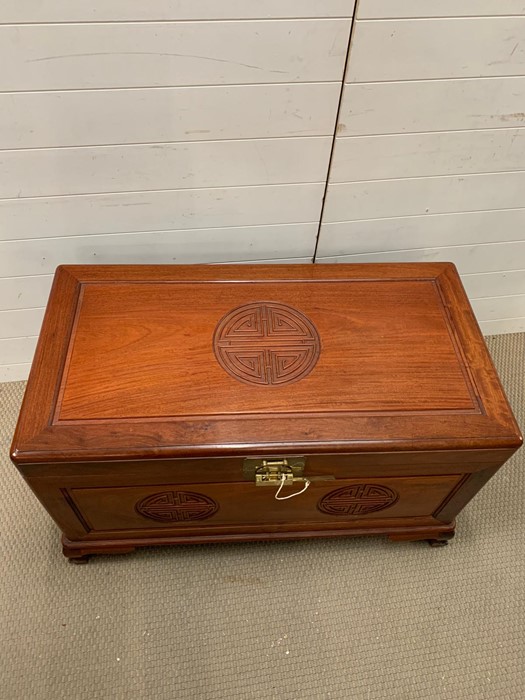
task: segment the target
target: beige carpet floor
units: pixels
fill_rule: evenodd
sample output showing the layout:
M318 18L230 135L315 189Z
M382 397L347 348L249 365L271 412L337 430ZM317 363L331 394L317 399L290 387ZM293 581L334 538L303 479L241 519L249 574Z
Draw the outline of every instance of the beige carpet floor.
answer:
M96 557L86 566L69 565L61 556L58 531L8 460L8 448L24 387L22 382L0 385L0 512L2 577L0 587L0 697L4 700L96 700L100 699L203 700L408 700L525 699L525 448L501 471L460 515L457 538L447 548L431 549L425 544L391 544L379 538L148 549L127 556ZM488 343L521 425L524 417L525 334L489 338Z

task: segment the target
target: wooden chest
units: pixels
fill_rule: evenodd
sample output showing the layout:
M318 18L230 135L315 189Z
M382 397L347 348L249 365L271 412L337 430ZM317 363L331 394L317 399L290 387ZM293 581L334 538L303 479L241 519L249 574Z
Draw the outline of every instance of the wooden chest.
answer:
M454 534L455 516L522 443L519 432L453 264L386 264L376 265L194 266L64 266L57 271L12 447L12 460L63 532L64 555L80 562L93 553L127 552L144 545L383 534L394 540L425 540L442 544Z

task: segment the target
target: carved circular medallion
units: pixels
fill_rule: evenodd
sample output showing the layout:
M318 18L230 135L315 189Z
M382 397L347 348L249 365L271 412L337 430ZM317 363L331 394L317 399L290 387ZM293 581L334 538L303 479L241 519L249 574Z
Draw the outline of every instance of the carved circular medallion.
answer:
M136 503L136 510L140 515L154 520L166 522L176 522L207 519L218 511L219 506L214 500L205 495L191 492L179 491L167 491L147 496Z
M218 324L213 339L213 347L217 360L226 372L239 381L259 385L283 385L300 380L309 374L316 364L320 354L320 342L319 335L314 325L303 313L289 306L273 302L258 302L239 307L228 313Z
M320 499L317 506L320 511L327 514L346 516L351 515L358 516L385 509L395 504L399 497L398 493L392 489L384 486L372 484L359 484L341 488L330 492Z

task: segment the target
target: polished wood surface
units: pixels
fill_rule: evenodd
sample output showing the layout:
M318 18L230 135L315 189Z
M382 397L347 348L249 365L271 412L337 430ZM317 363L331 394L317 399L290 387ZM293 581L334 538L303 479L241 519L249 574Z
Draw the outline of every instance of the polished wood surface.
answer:
M480 413L474 390L466 376L463 360L454 347L443 306L433 282L355 282L349 284L314 282L279 285L274 283L200 284L89 284L83 291L72 348L61 385L61 398L55 417L56 423L101 419L207 417L232 416L239 421L243 414L360 412L384 414L391 411L415 414L428 411ZM244 373L241 382L217 361L212 342L217 327L232 309L268 299L286 304L311 320L322 342L315 367L297 382L274 385L251 383ZM242 343L247 355L251 346L263 347L270 339L240 337L223 343ZM287 337L276 339L281 346L294 348ZM202 391L205 386L213 386L213 392ZM411 311L401 314L398 309L408 307Z
M69 266L58 269L11 454L17 463L158 457L218 456L234 454L273 454L276 449L296 453L442 449L515 448L519 443L519 432L454 267L448 264L400 264L394 265L280 266ZM320 356L314 368L302 380L281 386L245 384L226 373L214 356L213 337L223 315L246 303L270 301L288 304L307 316L320 333Z
M305 528L293 530L285 527L268 527L257 532L245 529L238 533L216 534L203 530L193 533L181 534L158 537L154 533L134 539L101 539L96 542L81 539L71 540L64 536L62 538L62 551L71 563L85 564L93 554L127 554L140 547L194 544L213 544L226 542L247 542L333 538L337 537L387 535L390 540L396 542L425 540L432 546L445 546L455 533L455 522L445 525L418 521L412 518L409 525L407 520L390 522L387 529L384 524L361 526L356 526L351 529L340 528L309 530Z
M89 526L89 532L118 530L143 529L183 530L197 521L205 522L208 530L220 525L263 525L267 523L310 523L312 530L315 524L347 520L354 521L384 518L431 516L449 493L460 481L460 475L441 476L363 479L313 482L306 492L297 497L281 501L275 499L276 488L270 486L258 487L253 483L228 483L183 485L175 483L158 485L105 488L73 488L68 490L68 494ZM374 508L368 513L365 505L362 513L351 512L353 500L341 501L344 506L323 507L323 498L329 504L328 496L341 489L351 494L364 484L378 490L380 499L371 496ZM302 489L302 483L284 487L281 495L289 495ZM386 495L392 495L390 505Z
M150 544L385 533L395 540L426 539L440 545L453 535L455 516L521 444L521 437L455 268L450 263L385 265L201 266L65 266L57 271L10 456L64 534L65 556L80 560L90 553L122 552ZM304 458L304 478L312 481L306 492L283 502L275 500L276 486L257 486L242 468L246 457L282 459L296 455ZM285 496L304 487L301 481L283 489Z

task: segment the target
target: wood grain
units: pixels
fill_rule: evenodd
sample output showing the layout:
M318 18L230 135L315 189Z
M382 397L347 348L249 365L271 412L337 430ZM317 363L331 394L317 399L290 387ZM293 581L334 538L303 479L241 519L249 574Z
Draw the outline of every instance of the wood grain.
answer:
M62 268L47 313L72 324L77 292L66 291L74 279L84 296L75 327L74 345L66 332L59 338L52 323L46 323L36 358L37 366L43 362L50 369L29 384L33 403L40 406L40 419L32 424L22 419L12 453L18 462L61 461L106 457L189 456L241 453L270 454L276 449L294 452L323 452L374 451L379 443L400 449L435 449L456 447L511 447L517 444L519 434L496 376L482 338L456 272L446 264L425 265L291 266L85 266ZM211 341L216 324L232 308L253 299L277 299L302 309L318 325L322 350L316 371L294 386L293 394L287 388L266 390L241 385L226 374L213 358ZM214 395L202 394L198 385L214 386ZM61 368L69 348L67 371L62 380ZM191 293L191 308L181 301ZM61 387L58 408L56 402L59 383ZM54 343L45 340L50 332Z
M371 484L397 491L398 498L393 504L384 506L381 512L375 511L354 516L339 516L319 509L319 503L336 489L349 488L362 482L358 480L338 480L336 485L332 482L313 482L307 491L296 498L283 503L274 499L275 489L271 487L256 487L253 483L241 484L212 484L186 485L182 488L176 484L135 487L103 488L73 488L68 492L91 530L96 531L155 529L174 530L195 527L195 520L207 519L207 525L263 525L267 522L286 523L324 523L345 521L348 528L352 522L382 518L429 516L458 482L459 475L416 478L374 479ZM195 498L184 503L181 498L184 494L201 496L200 502ZM287 495L301 489L295 486L284 489L283 494ZM161 499L162 495L173 496L163 505ZM159 504L155 510L155 495ZM174 501L173 494L181 496Z
M295 540L310 538L331 538L335 537L387 535L391 541L409 541L426 540L430 543L443 540L448 540L454 536L455 524L443 524L431 519L419 519L413 518L410 524L400 519L390 521L387 531L384 525L379 522L354 527L350 529L341 525L337 528L333 526L319 527L315 530L299 529L300 524L291 527L281 526L267 526L256 531L244 528L242 532L212 532L208 530L202 530L191 533L158 537L153 532L146 535L118 539L112 538L94 540L82 539L72 540L62 536L63 554L73 563L86 564L92 554L126 554L134 551L137 547L194 544L212 544L226 542L245 542Z
M351 413L451 411L478 411L472 389L463 380L461 363L452 344L440 301L431 280L388 284L384 282L325 283L298 283L278 289L273 283L224 284L85 284L72 348L61 403L57 409L56 422L116 419L158 418L273 413ZM294 386L293 393L276 385L270 391L248 384L240 386L215 359L212 339L223 317L239 307L258 301L279 301L313 323L320 337L321 353L314 370ZM201 392L202 385L215 387L212 395ZM399 308L407 307L407 314L399 315ZM184 304L191 297L191 307Z
M23 473L40 489L46 486L59 488L66 483L70 487L120 486L143 485L147 474L147 484L161 484L175 481L180 484L210 483L210 471L213 483L250 481L243 471L244 459L242 455L204 459L166 459L160 458L122 461L98 459L90 462L42 462L23 465ZM513 449L478 449L450 450L418 451L416 455L411 451L352 452L344 454L304 454L304 474L307 478L318 477L343 479L358 478L365 474L372 478L418 475L472 473L501 465L512 455Z
M64 533L64 555L79 560L92 553L124 552L145 545L384 533L394 540L427 539L440 544L453 535L455 515L521 444L521 437L456 271L451 264L412 264L321 266L304 265L258 266L63 266L57 271L10 455L33 490ZM276 485L258 487L244 469L245 456L282 459L301 454L309 488L292 500L276 501ZM272 381L241 382L214 355L230 347L247 369L262 345ZM295 367L301 350L315 346L319 354L313 367ZM287 495L305 486L300 482L284 488Z

